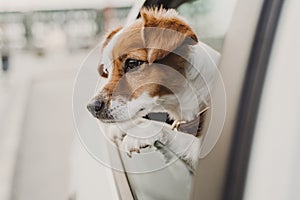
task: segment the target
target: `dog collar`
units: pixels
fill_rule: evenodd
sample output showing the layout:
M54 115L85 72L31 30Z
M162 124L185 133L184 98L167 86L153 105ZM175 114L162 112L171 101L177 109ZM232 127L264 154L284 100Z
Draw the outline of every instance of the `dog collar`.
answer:
M197 112L196 118L192 120L187 122L185 121L175 120L172 124L172 130L179 131L186 133L187 133L191 134L195 136L199 136L201 132L203 123L204 121L204 115L209 108L210 107L207 107L203 109L198 113Z
M191 134L195 136L200 136L205 116L206 111L210 108L208 107L206 107L199 112L193 120L186 122L188 121L184 121L176 120L174 121L169 119L167 113L150 113L147 115L143 117L143 118L151 120L163 122L171 125L172 130L183 132L189 134Z

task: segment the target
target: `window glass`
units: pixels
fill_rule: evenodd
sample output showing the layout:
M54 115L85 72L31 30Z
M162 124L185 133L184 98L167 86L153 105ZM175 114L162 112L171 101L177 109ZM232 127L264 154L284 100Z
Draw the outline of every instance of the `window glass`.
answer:
M177 9L180 14L186 18L188 23L192 26L197 33L200 40L208 44L217 50L221 50L223 43L224 37L228 29L233 12L235 6L236 0L198 0L190 3L186 3L182 5Z

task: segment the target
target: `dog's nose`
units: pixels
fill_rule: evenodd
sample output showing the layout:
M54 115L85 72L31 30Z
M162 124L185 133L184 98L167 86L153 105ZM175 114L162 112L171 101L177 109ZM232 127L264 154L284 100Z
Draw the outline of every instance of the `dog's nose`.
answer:
M87 108L91 114L95 117L97 117L102 110L103 110L104 106L105 105L103 101L97 100L96 100L92 102L87 105Z

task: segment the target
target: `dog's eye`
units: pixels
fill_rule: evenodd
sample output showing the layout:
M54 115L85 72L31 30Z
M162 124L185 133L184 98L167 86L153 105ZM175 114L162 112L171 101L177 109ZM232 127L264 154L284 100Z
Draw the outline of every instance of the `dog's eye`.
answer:
M135 70L146 61L137 60L133 59L128 59L125 61L124 72L125 70L125 74L126 72Z

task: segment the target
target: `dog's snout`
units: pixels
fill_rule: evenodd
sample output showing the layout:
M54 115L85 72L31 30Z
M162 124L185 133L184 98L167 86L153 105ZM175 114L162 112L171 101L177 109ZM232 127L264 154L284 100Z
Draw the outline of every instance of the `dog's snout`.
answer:
M94 110L97 112L101 111L104 107L104 102L102 101L96 101L94 104Z
M92 102L87 105L87 108L91 114L95 117L97 117L99 114L103 109L105 105L106 104L102 101L100 100L96 100Z

